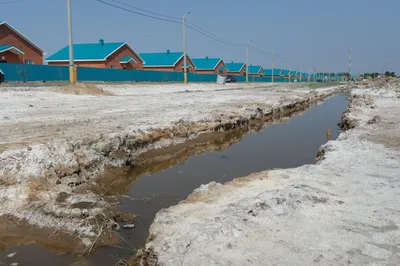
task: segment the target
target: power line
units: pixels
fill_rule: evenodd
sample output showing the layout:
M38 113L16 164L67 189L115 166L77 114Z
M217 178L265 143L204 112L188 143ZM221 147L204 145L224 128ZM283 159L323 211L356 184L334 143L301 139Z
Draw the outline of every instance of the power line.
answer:
M111 3L106 2L102 0L94 0L101 3L107 5L123 10L128 12L143 16L163 21L168 22L179 24L182 24L182 22L180 22L173 20L162 18L151 15L146 14L132 10L116 5L115 5Z
M130 5L120 1L116 0L109 0L120 4L128 7L144 12L158 16L173 20L177 20L175 21L180 22L181 20L180 18L172 17L173 16L163 15L163 14L150 11L134 6Z
M215 35L210 34L207 32L203 32L197 29L191 25L187 25L187 27L200 34L216 41L229 45L236 47L244 48L246 46L241 44L240 44L228 41L218 37L215 37Z
M189 21L187 21L188 25L189 25L193 28L196 28L197 31L200 31L206 34L214 37L215 38L227 43L234 45L238 47L246 47L246 44L242 43L240 43L228 40L220 37L212 33L201 28L193 23Z
M120 4L118 5L108 2L104 0L94 0L100 3L122 10L142 16L158 20L183 25L179 18L174 17L151 11L146 10L135 6L130 5L118 0L108 0ZM187 20L187 27L196 32L204 36L219 42L235 47L245 48L247 44L232 41L222 38L208 31L207 31L191 22ZM252 46L249 46L249 50L260 54L267 55L271 55L271 53L268 53L261 50ZM282 59L289 60L289 58L275 54L276 57ZM8 2L26 1L24 0L12 0ZM131 10L133 9L139 10L140 11Z

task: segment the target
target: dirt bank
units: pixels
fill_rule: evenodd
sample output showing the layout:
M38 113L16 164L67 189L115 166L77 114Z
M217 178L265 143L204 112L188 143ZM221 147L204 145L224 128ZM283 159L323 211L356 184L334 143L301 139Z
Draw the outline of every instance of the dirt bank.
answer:
M329 88L317 90L295 89L294 85L245 85L236 84L223 87L212 85L156 85L138 86L130 85L100 86L103 91L108 92L101 95L73 95L58 93L56 87L2 87L0 98L0 144L2 148L0 155L0 215L12 215L31 224L63 231L72 232L82 238L96 239L104 224L113 225L112 215L115 207L105 197L104 193L99 193L95 188L99 181L96 177L104 173L105 169L135 164L135 159L146 151L178 144L195 138L205 133L223 131L247 125L253 120L258 118L279 117L292 110L306 106L336 92L339 88ZM88 246L91 242L85 241Z
M268 171L254 174L223 185L216 184L204 185L198 189L183 202L158 213L150 229L150 236L141 262L145 265L324 265L330 264L339 265L398 265L400 261L398 254L398 244L400 240L400 208L398 201L400 182L399 176L400 162L399 112L400 108L400 83L396 80L380 81L352 85L351 101L348 111L344 114L341 125L343 129L351 129L341 133L338 140L329 142L322 149L323 159L313 165L307 165L294 169Z

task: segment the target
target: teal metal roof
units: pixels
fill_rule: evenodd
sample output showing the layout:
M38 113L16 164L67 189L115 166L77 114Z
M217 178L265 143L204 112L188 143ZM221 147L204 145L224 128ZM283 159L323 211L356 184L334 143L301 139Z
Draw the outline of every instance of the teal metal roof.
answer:
M282 72L282 69L274 69L274 71L271 70L273 69L264 69L264 74L268 76L272 76L272 73L274 73L274 76L280 76Z
M292 71L290 72L291 76L296 76L297 74L297 72L296 71Z
M175 66L178 62L184 55L184 53L182 52L170 52L168 49L166 52L160 53L139 53L140 57L144 60L144 67L152 67L150 66L157 67L164 67Z
M247 68L249 69L249 73L250 75L253 74L253 75L258 74L262 71L262 66L253 66L251 65Z
M120 63L129 63L130 61L134 61L132 62L137 63L137 61L131 56L127 56L123 57L120 61Z
M74 51L74 61L104 61L112 54L121 47L127 43L123 42L119 42L107 43L100 42L96 43L75 44L73 45ZM47 58L46 61L69 61L69 46L67 46L62 49Z
M286 70L285 68L282 72L283 77L284 76L288 76L290 71L291 70Z
M191 59L195 66L196 66L196 70L214 70L217 66L222 60L222 58L212 58L206 57L204 58L193 58Z
M228 70L228 72L231 72L236 73L241 72L245 65L245 63L240 63L230 62L232 63L227 63L225 64Z
M2 52L11 51L16 54L25 54L23 50L20 49L13 45L0 45L0 53Z

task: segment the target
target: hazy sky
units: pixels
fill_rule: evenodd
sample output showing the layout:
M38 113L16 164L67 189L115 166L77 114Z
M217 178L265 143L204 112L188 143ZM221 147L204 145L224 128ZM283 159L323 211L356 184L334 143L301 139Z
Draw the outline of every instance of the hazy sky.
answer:
M348 49L353 48L353 73L383 71L386 61L387 69L400 73L400 0L338 0L332 1L310 0L144 0L118 0L144 9L174 17L180 17L188 11L192 11L187 20L214 34L236 42L245 43L248 39L252 39L252 45L270 53L275 47L277 55L288 56L294 53L293 66L299 69L302 62L304 70L314 66L320 71L348 71ZM95 42L102 38L106 41L126 41L138 52L182 51L182 25L159 21L137 15L102 4L94 0L72 0L73 9L74 43ZM5 20L22 32L50 54L68 44L66 0L24 0L3 4L11 0L0 0L0 20ZM231 46L217 42L188 29L187 34L188 55L192 57L223 57L225 61L245 61L245 49ZM267 68L271 68L271 56L250 52L250 64L260 64ZM276 62L277 67L289 68L289 61L277 57Z

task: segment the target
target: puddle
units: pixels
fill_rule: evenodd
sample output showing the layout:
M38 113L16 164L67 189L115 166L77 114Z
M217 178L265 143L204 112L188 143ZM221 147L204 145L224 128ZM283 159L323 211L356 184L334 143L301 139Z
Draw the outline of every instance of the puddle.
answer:
M7 265L14 261L22 265L50 265L115 265L120 258L126 258L132 255L132 248L142 248L148 235L148 230L156 214L159 210L176 204L187 197L193 190L201 185L214 181L223 183L238 177L246 176L255 172L277 168L291 168L312 163L320 146L328 141L327 128L331 127L331 135L328 139L336 139L338 135L338 123L347 106L347 95L341 94L330 98L320 105L313 107L303 114L294 116L286 122L264 126L255 124L250 126L250 130L259 132L255 134L248 134L248 129L240 129L230 132L210 134L200 143L196 140L172 148L166 151L154 151L146 155L148 160L139 167L132 170L128 177L118 183L118 187L124 187L125 193L121 200L121 211L134 213L138 216L133 229L120 231L121 236L126 240L127 244L120 243L118 247L108 247L97 250L88 257L78 261L71 255L60 255L36 244L24 247L17 247L9 248L6 253L0 252L0 264L8 253L18 252L12 261L6 260ZM126 190L127 184L131 184L128 193Z

